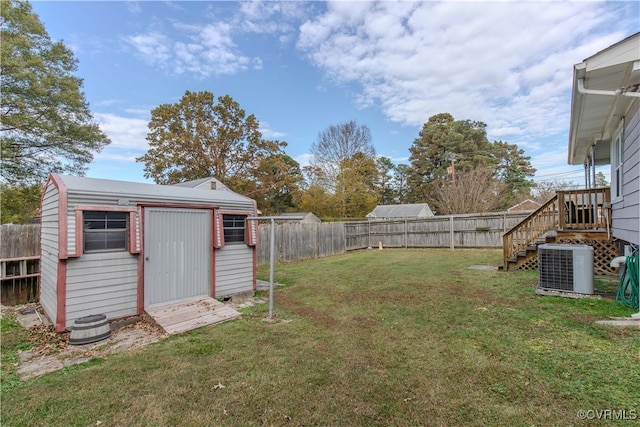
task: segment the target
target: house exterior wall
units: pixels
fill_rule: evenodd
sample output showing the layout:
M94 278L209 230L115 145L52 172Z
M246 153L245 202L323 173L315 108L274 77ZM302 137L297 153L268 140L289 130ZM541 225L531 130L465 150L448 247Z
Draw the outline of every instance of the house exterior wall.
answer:
M41 260L40 264L41 272L40 293L39 300L47 316L55 323L57 310L57 282L59 262L58 263L59 247L58 207L59 201L59 190L49 181L48 185L43 193L41 208Z
M640 173L640 101L635 101L628 113L625 120L623 146L623 171L622 198L612 203L612 235L618 238L636 244L640 243L639 232L639 223Z

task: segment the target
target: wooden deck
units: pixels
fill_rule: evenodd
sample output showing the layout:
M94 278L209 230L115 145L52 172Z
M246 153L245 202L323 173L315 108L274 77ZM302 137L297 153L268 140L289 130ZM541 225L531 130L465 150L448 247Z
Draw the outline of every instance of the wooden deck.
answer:
M594 247L595 274L617 274L617 270L607 267L610 260L618 255L618 242L611 237L611 218L610 187L589 189L562 190L517 225L503 235L503 269L508 270L537 269L537 246L541 243L587 244Z
M210 297L203 297L201 298L183 301L177 303L146 308L145 311L152 319L156 323L170 335L184 332L201 327L210 325L234 319L242 315L238 311Z

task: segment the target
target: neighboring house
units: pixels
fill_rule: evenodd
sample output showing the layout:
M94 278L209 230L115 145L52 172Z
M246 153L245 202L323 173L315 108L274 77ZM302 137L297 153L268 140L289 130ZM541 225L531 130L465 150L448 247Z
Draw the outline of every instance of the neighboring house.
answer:
M527 199L507 209L508 212L517 212L530 211L534 211L540 208L541 204L535 201L530 199Z
M585 166L585 181L587 189L595 187L595 166L609 164L611 168L611 202L612 236L634 244L640 243L639 185L640 181L640 32L629 37L597 53L574 66L574 70L568 155L568 164Z
M95 314L104 314L111 320L142 314L146 308L198 297L216 298L251 293L256 289L256 265L257 223L246 219L256 215L256 201L228 190L207 191L170 185L159 185L67 176L52 174L45 185L42 198L40 303L59 333L72 327L76 319Z
M421 203L419 204L384 205L377 206L373 211L366 215L367 218L371 220L407 219L413 219L433 217L434 215L427 203Z
M209 177L190 181L174 184L176 186L194 188L198 189L213 190L223 190L232 191L219 180L213 177Z
M322 221L312 213L308 212L298 212L296 213L282 213L275 215L275 217L284 221L298 222L305 223L319 223ZM297 218L302 217L302 220L298 219L293 219L289 220L287 219L291 217L295 217Z

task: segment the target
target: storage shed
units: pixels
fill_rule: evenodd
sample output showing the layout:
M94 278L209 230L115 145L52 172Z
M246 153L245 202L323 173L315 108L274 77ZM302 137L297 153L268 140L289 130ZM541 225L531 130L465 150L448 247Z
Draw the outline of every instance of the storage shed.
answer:
M205 191L186 187L138 183L51 174L45 186L41 204L41 272L40 303L59 333L72 327L76 319L98 313L106 314L108 321L142 314L147 308L202 296L214 298L253 293L256 283L256 268L257 222L246 219L257 214L256 201L226 189Z
M378 205L373 211L365 216L370 220L382 220L405 219L413 219L433 217L434 215L432 211L427 203L419 203L417 204L383 205Z

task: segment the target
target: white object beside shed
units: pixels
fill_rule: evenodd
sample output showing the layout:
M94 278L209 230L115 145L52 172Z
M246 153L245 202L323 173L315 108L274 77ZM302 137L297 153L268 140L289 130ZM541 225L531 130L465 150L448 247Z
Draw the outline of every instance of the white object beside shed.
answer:
M59 332L70 329L76 319L98 313L105 314L108 321L142 314L144 309L199 297L224 297L253 292L256 285L256 248L258 236L256 221L247 221L248 217L257 216L256 201L226 189L209 191L184 187L138 183L51 174L45 186L41 204L41 270L40 303Z

